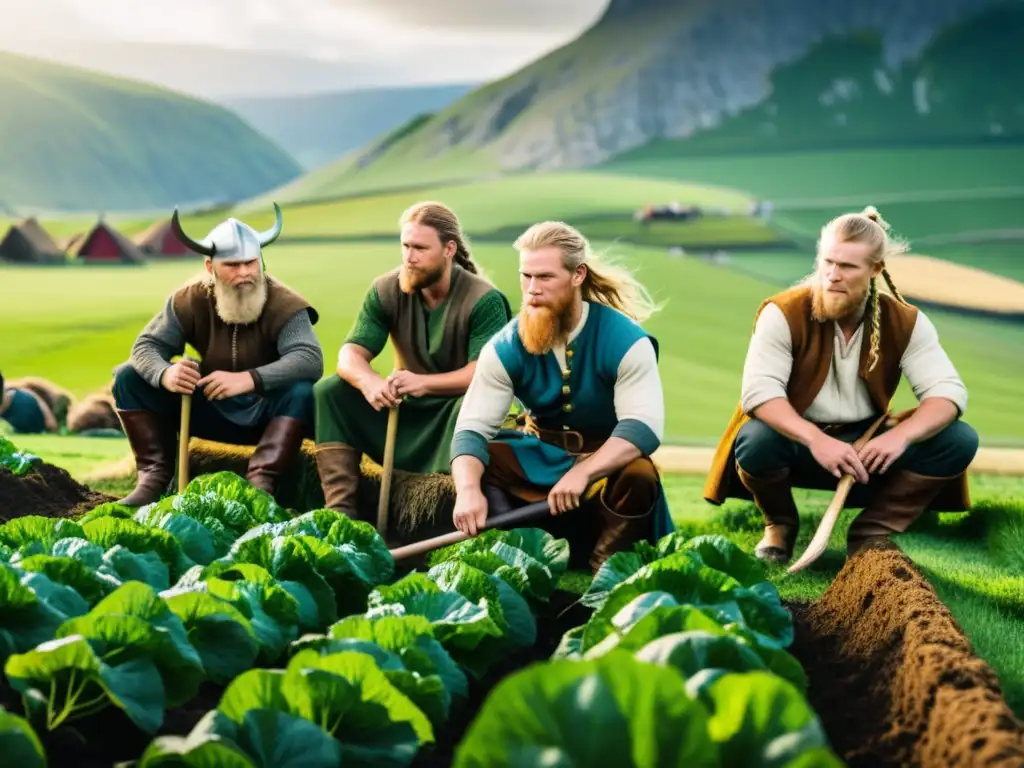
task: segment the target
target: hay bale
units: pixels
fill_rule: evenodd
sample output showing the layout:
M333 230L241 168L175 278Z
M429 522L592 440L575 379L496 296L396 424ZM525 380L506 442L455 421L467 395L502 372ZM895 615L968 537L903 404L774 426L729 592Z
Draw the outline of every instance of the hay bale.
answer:
M455 498L455 487L450 475L435 473L423 475L405 472L395 469L392 477L389 507L389 525L388 538L395 541L413 541L455 531L451 519ZM282 481L276 497L279 503L300 512L323 507L324 497L315 462L315 446L313 440L304 440L299 459ZM189 477L226 470L244 477L255 446L234 445L196 438L191 438L189 448L190 460ZM361 476L358 491L359 518L375 524L383 467L364 456L361 465Z
M83 400L72 407L67 415L67 425L68 431L76 434L91 433L107 433L114 432L123 434L123 428L116 412L116 406L113 395L104 390L87 395Z

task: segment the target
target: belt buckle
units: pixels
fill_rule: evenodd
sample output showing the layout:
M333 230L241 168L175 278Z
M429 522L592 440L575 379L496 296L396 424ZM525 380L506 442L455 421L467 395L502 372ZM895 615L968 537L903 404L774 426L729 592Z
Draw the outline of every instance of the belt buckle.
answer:
M582 433L575 431L566 431L562 433L563 437L563 446L566 451L571 454L578 454L583 452L584 444L584 439ZM578 446L575 450L570 448L568 438L571 437L576 438Z

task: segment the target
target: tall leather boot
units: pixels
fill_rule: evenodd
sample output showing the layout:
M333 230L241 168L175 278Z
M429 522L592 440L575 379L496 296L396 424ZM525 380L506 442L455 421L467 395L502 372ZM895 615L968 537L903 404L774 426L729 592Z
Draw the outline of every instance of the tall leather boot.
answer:
M847 537L847 556L870 544L890 542L889 534L904 532L925 510L947 483L954 481L956 477L931 477L902 469L887 471L882 483L867 505L851 524Z
M175 463L176 432L164 422L159 414L143 410L116 410L135 458L137 477L135 489L117 503L134 507L143 506L157 501L167 490L174 475Z
M743 470L737 462L736 469L740 480L753 496L756 505L761 512L765 522L764 535L755 548L755 556L760 559L777 563L786 563L791 559L799 530L799 516L792 494L791 471L786 468L764 476L753 476Z
M649 535L653 505L644 511L636 514L624 514L615 511L606 504L603 492L594 503L599 519L600 530L597 541L589 559L589 565L595 575L607 559L617 552L632 550L633 544Z
M325 499L324 507L344 514L357 519L357 494L360 472L361 452L349 445L338 442L328 442L316 444L316 463Z
M290 417L275 417L267 425L255 450L248 463L246 478L253 486L274 495L282 476L292 467L299 455L303 438L304 424L301 420Z

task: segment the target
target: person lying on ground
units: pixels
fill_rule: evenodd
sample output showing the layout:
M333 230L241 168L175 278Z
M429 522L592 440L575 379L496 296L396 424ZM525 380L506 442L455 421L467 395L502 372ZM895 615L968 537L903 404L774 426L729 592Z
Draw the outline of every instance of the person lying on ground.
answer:
M609 556L645 539L653 543L673 530L659 474L651 458L664 436L664 399L658 365L658 341L640 326L656 309L644 289L627 270L601 265L583 235L563 222L542 222L527 229L513 245L520 252L521 312L484 347L458 419L451 445L451 468L457 491L453 520L456 529L475 536L490 516L523 504L547 500L552 517L540 525L555 535L569 540L575 568L583 557L595 573ZM512 398L518 398L526 409L515 429L503 426Z
M402 264L375 279L367 290L361 309L339 352L336 372L317 383L314 392L316 407L316 460L327 507L358 518L356 499L362 454L379 463L383 461L389 409L401 406L393 467L412 473L448 473L448 448L461 401L471 379L481 347L512 317L511 307L505 295L483 276L472 256L455 213L439 202L425 201L412 206L400 217ZM384 377L371 366L390 338L397 357L396 370Z
M201 241L194 241L181 230L176 210L172 219L175 234L194 251L204 255L204 272L173 292L136 339L128 361L115 369L113 392L119 415L137 462L138 486L120 502L134 507L158 500L173 476L182 395L192 395L190 435L220 442L257 446L248 464L246 479L254 486L274 495L279 481L299 457L302 439L313 434L313 385L323 374L323 354L313 328L319 314L300 294L266 273L262 251L280 235L282 224L280 210L275 203L276 221L271 229L261 233L232 218L220 223ZM200 363L184 358L172 364L172 358L183 355L187 343L200 355Z
M17 434L57 433L59 427L58 422L48 403L36 392L31 388L6 384L2 373L0 373L0 418L8 423Z
M758 309L743 371L741 399L718 446L704 490L705 500L719 505L727 498L752 498L764 517L764 535L754 551L759 558L782 563L791 560L799 524L792 488L832 490L845 472L857 479L846 505L854 507L858 495L867 502L849 528L847 554L893 533L905 531L927 508L950 511L967 510L969 501L966 471L978 450L978 435L963 419L968 393L927 315L900 295L886 268L886 258L906 252L906 245L888 237L889 226L870 205L863 212L840 215L822 227L814 272L802 282L765 300ZM906 377L919 403L910 416L891 428L884 426L858 451L852 445L881 414L888 411L902 374ZM892 295L879 290L879 278L884 279Z

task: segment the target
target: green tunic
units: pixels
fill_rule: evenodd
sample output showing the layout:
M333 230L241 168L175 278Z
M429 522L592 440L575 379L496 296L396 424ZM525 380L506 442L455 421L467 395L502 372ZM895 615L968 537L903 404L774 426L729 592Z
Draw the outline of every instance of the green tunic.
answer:
M398 268L376 279L365 295L363 305L344 343L358 344L377 357L390 339L403 368L419 375L453 372L476 360L483 346L512 319L512 310L506 296L490 282L453 263L450 290L445 300L431 311L417 294L403 294L398 286ZM462 397L429 396L417 398L407 397L400 406L394 467L413 473L450 472L450 446ZM376 411L356 389L335 374L316 385L316 442L339 442L353 446L380 464L383 460L388 410Z

